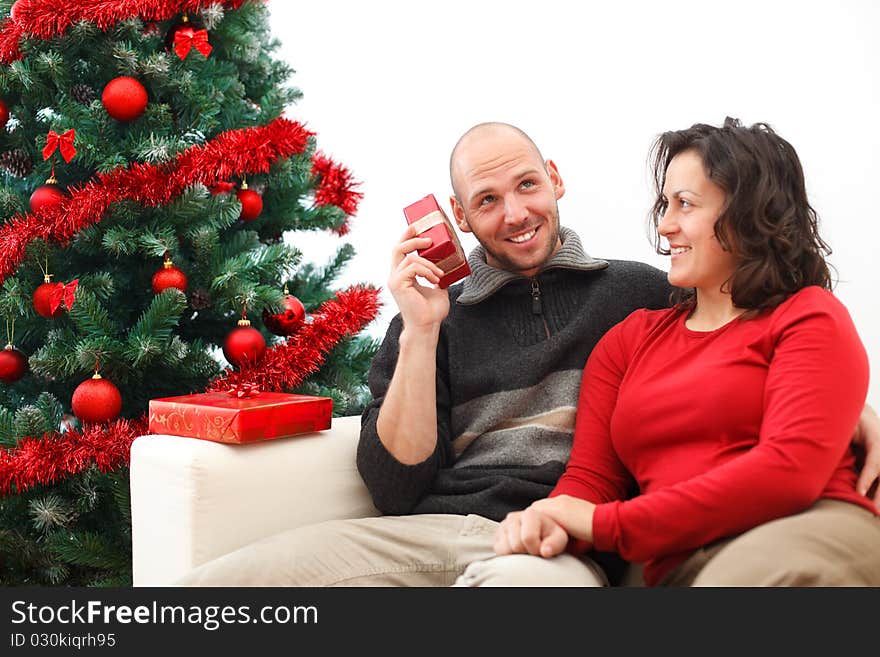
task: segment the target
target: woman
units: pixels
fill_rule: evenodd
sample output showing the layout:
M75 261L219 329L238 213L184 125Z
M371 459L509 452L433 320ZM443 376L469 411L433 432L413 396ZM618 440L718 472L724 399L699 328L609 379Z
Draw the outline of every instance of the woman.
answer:
M659 252L671 256L669 281L681 290L673 309L635 312L605 336L590 355L583 379L573 447L568 467L550 497L504 519L495 538L497 554L528 553L550 557L566 549L616 551L629 561L644 562L647 585L880 585L880 521L870 500L857 492L850 437L864 403L868 382L867 356L845 307L830 293L831 278L823 256L829 251L817 232L817 216L807 200L801 164L792 146L763 123L747 128L729 118L721 128L701 125L661 135L654 148L653 168L658 197L651 213ZM627 501L627 491L634 479L642 494Z

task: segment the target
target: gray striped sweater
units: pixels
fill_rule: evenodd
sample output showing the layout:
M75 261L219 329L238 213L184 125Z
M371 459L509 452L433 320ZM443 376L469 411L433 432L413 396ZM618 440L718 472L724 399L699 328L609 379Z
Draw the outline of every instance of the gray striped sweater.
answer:
M671 289L663 272L642 263L593 259L585 253L575 232L562 228L563 246L533 279L488 266L482 246L473 251L468 260L473 273L461 283L450 288L450 313L441 326L437 354L437 394L438 440L434 453L421 464L402 465L383 447L376 430L376 419L395 367L402 324L399 314L392 320L368 377L373 400L363 413L357 465L377 508L384 514L436 513L475 514L497 520L547 495L563 471L571 447L580 380L588 355L603 334L637 308L666 308Z

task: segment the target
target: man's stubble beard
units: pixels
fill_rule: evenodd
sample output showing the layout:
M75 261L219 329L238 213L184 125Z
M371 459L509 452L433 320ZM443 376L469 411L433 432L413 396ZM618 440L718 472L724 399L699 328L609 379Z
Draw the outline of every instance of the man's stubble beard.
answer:
M477 236L476 232L472 232L486 252L487 256L491 256L500 266L501 269L515 273L528 269L543 267L555 252L556 245L560 243L560 225L558 211L556 207L553 215L548 217L548 221L541 226L542 230L551 230L553 231L548 242L543 256L539 262L528 267L521 266L512 259L504 255L500 255L495 252L484 243Z

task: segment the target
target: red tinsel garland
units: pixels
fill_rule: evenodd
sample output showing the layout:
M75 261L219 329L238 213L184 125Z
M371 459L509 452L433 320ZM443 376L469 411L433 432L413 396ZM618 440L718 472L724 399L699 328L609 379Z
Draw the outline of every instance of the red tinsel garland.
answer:
M62 434L58 432L48 433L41 437L28 437L21 440L16 448L11 450L0 450L0 497L7 495L14 489L17 494L36 486L51 484L63 478L84 471L94 462L102 472L108 472L129 461L130 446L134 439L148 431L148 419L144 416L138 420L122 419L107 425L87 425L81 432L72 431Z
M349 229L348 217L353 216L356 212L363 194L354 190L358 185L347 168L338 164L322 153L318 152L313 157L312 175L320 178L319 187L315 194L315 202L316 206L329 205L335 205L341 208L347 216L343 224L335 231L340 235L345 235Z
M356 334L378 314L380 303L378 299L379 291L373 287L356 286L337 294L337 298L324 303L312 317L312 322L304 325L297 334L267 350L257 367L235 371L229 370L209 384L207 392L224 391L236 386L255 383L263 391L283 391L299 384L309 375L317 371L325 356L344 336Z
M19 0L15 6L15 18L7 18L0 29L0 62L8 64L22 57L19 47L20 39L31 37L46 40L63 35L76 22L89 21L105 32L119 22L134 17L140 17L148 21L160 21L169 19L183 12L194 13L204 6L218 4L220 0L66 0Z
M16 492L21 493L37 485L50 484L82 471L94 462L103 473L128 463L131 444L135 438L148 432L148 419L144 416L137 420L121 419L106 425L86 425L82 432L72 431L63 434L55 432L39 437L28 437L21 440L16 448L9 450L0 449L0 497ZM338 294L336 299L326 302L296 336L268 350L260 364L260 368L226 373L209 384L207 391L227 391L230 387L257 384L261 390L281 391L298 385L310 374L318 370L326 354L346 335L357 333L379 313L378 289L357 286Z
M54 240L64 242L89 225L99 222L112 203L128 199L154 206L166 204L192 184L201 183L207 186L241 173L267 172L275 160L303 152L312 133L296 122L280 118L265 126L227 131L203 145L190 148L172 161L161 165L135 164L128 167L120 167L78 188L70 188L68 197L59 204L39 213L18 215L0 227L0 282L14 272L24 257L27 244L36 239Z

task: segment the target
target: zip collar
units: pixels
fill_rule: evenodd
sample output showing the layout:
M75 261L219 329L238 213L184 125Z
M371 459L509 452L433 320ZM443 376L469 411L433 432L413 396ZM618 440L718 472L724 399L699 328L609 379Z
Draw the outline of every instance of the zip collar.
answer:
M483 301L512 281L526 279L522 276L506 270L498 269L487 264L485 249L480 245L469 253L468 262L472 273L462 282L462 292L457 299L457 303L464 305L473 305ZM561 248L539 271L539 273L552 269L566 269L578 271L595 271L608 267L608 262L600 259L593 258L585 252L578 236L572 229L560 227Z

